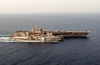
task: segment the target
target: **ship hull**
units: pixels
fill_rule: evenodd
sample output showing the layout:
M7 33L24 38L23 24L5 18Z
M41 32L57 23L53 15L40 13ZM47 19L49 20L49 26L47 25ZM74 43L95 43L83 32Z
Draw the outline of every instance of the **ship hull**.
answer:
M22 40L18 39L20 40L13 40L13 42L29 42L33 43L31 42L35 43L35 42L39 43L43 42L46 43L44 42L49 42L53 43L54 41L54 43L59 41L55 40L52 41L50 40L51 41L47 41L37 40Z
M87 35L58 35L61 37L87 37Z
M64 39L59 36L52 36L50 37L45 37L46 40L52 40L50 39L58 40L62 40ZM28 39L28 37L26 36L9 36L10 39Z

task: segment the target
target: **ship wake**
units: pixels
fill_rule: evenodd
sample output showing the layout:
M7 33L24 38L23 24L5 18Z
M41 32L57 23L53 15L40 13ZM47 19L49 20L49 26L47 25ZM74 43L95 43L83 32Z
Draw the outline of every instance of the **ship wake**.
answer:
M0 42L13 42L13 40L9 39L9 36L8 38L9 35L0 35Z

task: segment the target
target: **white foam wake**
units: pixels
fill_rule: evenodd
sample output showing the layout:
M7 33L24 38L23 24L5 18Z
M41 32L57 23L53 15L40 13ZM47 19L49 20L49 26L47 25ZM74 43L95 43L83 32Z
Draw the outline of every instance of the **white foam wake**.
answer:
M10 37L4 37L6 36L2 37L4 36L0 37L0 42L12 42L14 41L8 38Z

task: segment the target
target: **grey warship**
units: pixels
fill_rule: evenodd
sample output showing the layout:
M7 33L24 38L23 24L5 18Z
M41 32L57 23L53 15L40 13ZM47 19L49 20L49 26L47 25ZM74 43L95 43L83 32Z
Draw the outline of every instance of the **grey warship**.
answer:
M59 40L63 40L64 37L87 37L87 35L91 32L89 31L52 31L46 30L48 31L43 31L41 27L38 27L38 23L36 23L36 25L35 30L33 27L31 31L17 31L14 33L15 34L8 37L11 39L13 39L13 42L58 42Z
M62 37L58 36L54 36L51 31L50 33L48 29L45 34L45 31L42 31L42 28L38 27L38 25L36 22L36 28L34 29L33 27L31 31L16 31L14 35L8 37L11 39L13 39L13 42L59 42L57 41L64 39Z

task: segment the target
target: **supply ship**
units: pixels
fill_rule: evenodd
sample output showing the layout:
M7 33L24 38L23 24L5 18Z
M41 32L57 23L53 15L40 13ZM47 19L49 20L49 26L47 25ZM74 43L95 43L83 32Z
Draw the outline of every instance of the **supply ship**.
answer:
M48 31L43 31L41 27L38 27L38 23L36 23L36 25L35 30L33 27L31 31L17 31L13 34L15 35L9 36L10 39L13 39L13 42L58 42L59 40L63 40L64 37L85 37L91 32L89 31L52 31L46 30Z

